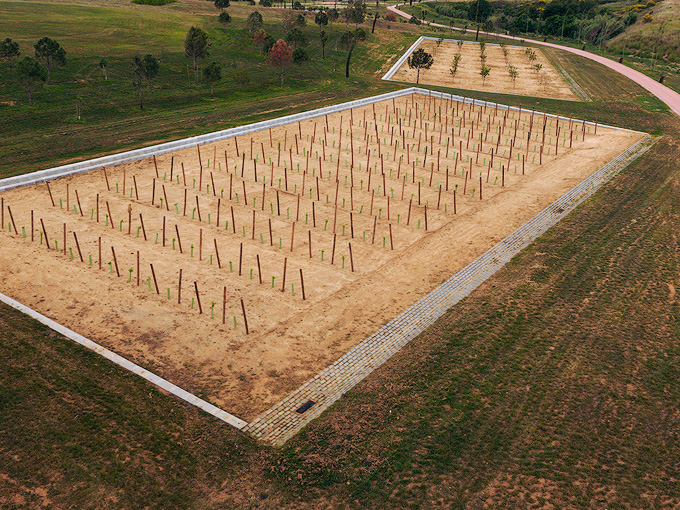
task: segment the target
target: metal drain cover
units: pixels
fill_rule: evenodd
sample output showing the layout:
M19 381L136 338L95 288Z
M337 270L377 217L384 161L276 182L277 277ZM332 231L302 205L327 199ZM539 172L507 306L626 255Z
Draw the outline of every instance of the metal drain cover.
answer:
M304 413L308 410L314 405L317 403L311 400L308 400L308 401L299 407L295 412L299 414L303 414Z

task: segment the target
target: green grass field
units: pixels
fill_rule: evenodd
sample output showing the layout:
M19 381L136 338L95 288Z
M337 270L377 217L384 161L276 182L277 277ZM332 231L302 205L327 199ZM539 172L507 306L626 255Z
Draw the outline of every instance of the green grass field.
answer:
M279 450L263 446L9 308L0 305L0 508L545 508L671 508L680 504L676 470L680 461L678 401L680 394L680 250L677 233L680 229L680 122L663 104L638 87L599 65L560 52L548 53L592 96L593 102L579 103L464 91L465 95L591 119L663 135L658 145L556 226ZM224 31L202 15L191 18L185 1L161 7L136 6L134 22L121 1L110 8L62 4L0 3L0 36L19 39L23 50L44 32L23 21L41 13L46 27L63 15L60 40L69 52L69 66L55 73L55 84L36 95L36 107L28 109L18 88L3 87L1 100L21 102L2 106L1 175L12 175L74 159L239 124L388 90L397 85L379 82L381 65L413 40L413 26L403 33L384 29L362 49L349 82L333 71L342 53L331 48L327 63L316 60L301 72L290 70L283 91L253 46L239 39L240 20ZM188 86L181 42L185 28L200 21L214 36L213 58L248 66L254 81L242 94L227 77L210 100L208 88ZM143 112L138 110L126 70L129 54L150 49L164 52L162 72ZM106 26L125 34L102 55L97 45L97 30ZM86 96L83 122L74 121L73 99ZM104 54L110 61L110 79L105 83L96 64ZM134 41L135 23L154 33L152 38ZM0 81L8 77L5 63L0 65ZM343 27L332 27L337 38Z

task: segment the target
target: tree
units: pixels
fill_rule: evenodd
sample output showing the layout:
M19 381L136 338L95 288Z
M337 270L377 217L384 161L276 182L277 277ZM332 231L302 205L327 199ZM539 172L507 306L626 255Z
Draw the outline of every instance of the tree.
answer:
M260 0L259 4L263 7L272 7L272 1L270 0Z
M231 17L226 11L222 11L218 17L218 21L223 24L230 23L231 21Z
M263 19L261 15L258 11L254 11L250 13L247 19L247 23L248 28L253 35L257 30L261 28L263 24Z
M516 80L519 74L519 73L516 67L514 66L510 66L508 71L509 73L509 75L513 83L513 88Z
M365 40L367 36L365 30L358 28L353 31L346 31L342 36L339 42L339 46L346 51L346 78L349 78L349 69L351 56L358 42Z
M240 90L242 91L244 86L250 82L250 77L246 69L240 68L234 71L233 76L234 81L238 84Z
M327 13L329 24L331 24L336 21L339 17L339 13L337 9L333 8L328 10Z
M293 28L288 34L285 39L287 43L293 47L293 49L297 49L300 45L302 47L307 45L308 41L306 36L299 28Z
M481 77L482 75L483 81L483 86L484 84L486 79L490 73L491 68L485 65L482 65L480 72Z
M279 39L271 48L268 54L268 63L280 71L281 87L283 87L283 75L285 68L291 64L292 60L292 52L289 46L283 39Z
M461 57L461 56L462 55L458 54L454 56L450 70L450 74L452 75L452 81L456 80L455 79L455 76L457 73L458 68Z
M35 54L38 60L42 61L47 69L47 83L51 85L51 69L55 66L62 66L66 64L66 52L58 43L48 37L44 37L35 44Z
M28 92L29 102L29 106L32 106L32 93L41 87L47 79L47 74L44 67L42 67L38 61L30 57L25 57L17 63L17 73L19 78L20 86Z
M272 36L268 34L265 38L265 39L263 43L263 49L265 54L268 54L271 49L272 48L276 41Z
M378 12L376 12L374 16L373 24L372 25L372 29L371 33L373 34L375 30L375 25L376 27L377 20L379 16Z
M299 27L303 27L306 26L306 19L304 15L299 13L295 19L295 26Z
M323 11L319 11L316 15L314 21L317 25L322 26L327 26L329 22L329 18L327 14Z
M262 47L267 36L268 35L266 31L262 29L259 29L254 35L254 42L256 46L260 49L260 55L262 52Z
M367 14L367 8L366 3L362 0L349 0L347 6L343 12L345 18L346 24L353 23L357 25L364 22Z
M419 74L421 69L428 69L432 66L433 62L433 58L430 54L426 52L421 48L419 48L412 53L408 58L407 61L409 68L413 69L413 68L417 69L417 83L419 83Z
M319 35L320 37L320 41L322 45L322 59L326 60L325 59L325 45L327 42L329 38L327 34L324 30L321 30Z
M230 3L230 0L214 0L215 7L219 9L223 10L228 7L229 7Z
M187 33L184 42L184 50L187 57L192 59L195 76L195 84L198 85L198 72L197 59L204 58L209 55L209 49L211 42L206 33L198 27L192 26Z
M540 72L543 66L542 63L537 63L533 65L533 67L537 74Z
M292 57L294 63L300 67L300 78L301 76L301 68L303 64L309 60L309 56L306 50L302 48L298 48L293 51Z
M6 59L9 65L10 71L12 67L12 59L20 55L19 43L15 42L10 38L6 38L5 40L0 43L0 58Z
M146 81L147 90L150 90L150 80L156 77L158 73L160 65L157 58L150 54L146 54L143 58L143 75Z
M215 83L221 80L221 66L213 61L205 69L206 75L206 79L210 84L211 94L211 98L214 97L213 92L213 87Z
M288 34L292 29L296 27L296 14L290 11L285 11L282 16L282 26L285 34Z
M107 63L105 59L103 58L102 58L99 63L99 65L102 70L104 76L106 81L108 79L107 72Z
M144 67L144 62L142 57L138 54L133 57L132 71L133 79L133 83L138 89L140 109L143 109L143 105L142 86L145 72Z

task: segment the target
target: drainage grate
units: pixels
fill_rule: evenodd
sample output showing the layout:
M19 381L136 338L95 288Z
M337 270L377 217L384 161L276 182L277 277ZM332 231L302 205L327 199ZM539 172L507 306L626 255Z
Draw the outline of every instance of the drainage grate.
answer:
M314 405L317 403L311 400L308 400L308 401L298 408L295 412L299 414L303 414L304 413L308 410Z

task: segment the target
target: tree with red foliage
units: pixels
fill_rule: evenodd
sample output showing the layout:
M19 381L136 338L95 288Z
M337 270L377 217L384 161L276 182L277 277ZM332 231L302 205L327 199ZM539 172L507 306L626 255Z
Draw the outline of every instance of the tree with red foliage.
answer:
M272 47L269 52L267 61L271 66L276 68L280 71L281 87L283 87L283 75L285 68L289 66L292 62L292 52L288 44L283 39L279 39Z

